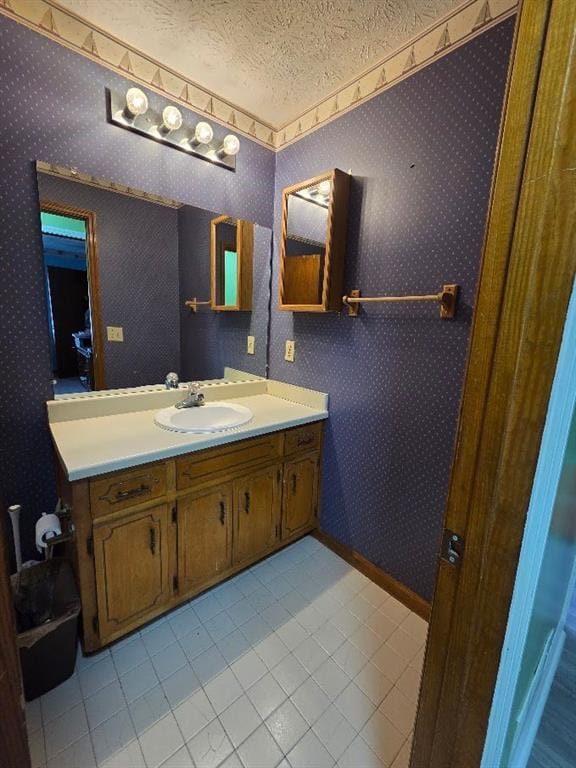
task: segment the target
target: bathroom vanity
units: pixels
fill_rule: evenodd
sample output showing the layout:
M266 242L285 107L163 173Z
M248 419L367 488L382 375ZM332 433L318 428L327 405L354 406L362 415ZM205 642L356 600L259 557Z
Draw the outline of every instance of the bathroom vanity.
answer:
M322 420L327 417L327 396L267 381L240 384L221 383L206 388L207 401L225 399L249 406L254 414L250 423L224 433L194 435L169 432L153 424L158 408L177 401L183 391L60 400L48 404L51 431L58 456L60 497L69 505L76 532L72 552L82 601L84 650L90 652L108 644L314 529L317 523L323 428Z

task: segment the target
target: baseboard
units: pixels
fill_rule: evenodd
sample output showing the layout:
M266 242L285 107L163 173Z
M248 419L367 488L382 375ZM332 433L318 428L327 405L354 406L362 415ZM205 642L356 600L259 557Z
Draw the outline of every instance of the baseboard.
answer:
M427 621L429 621L432 606L425 600L399 581L376 566L359 553L355 551L321 530L317 529L312 535L370 579L388 592L412 611Z

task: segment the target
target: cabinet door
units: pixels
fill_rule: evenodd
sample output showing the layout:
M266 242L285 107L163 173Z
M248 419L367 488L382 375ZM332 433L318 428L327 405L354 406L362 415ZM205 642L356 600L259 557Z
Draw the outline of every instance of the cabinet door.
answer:
M178 565L180 594L183 594L209 581L232 566L231 548L232 530L232 484L221 484L178 500Z
M234 482L235 520L234 562L238 563L255 558L268 552L277 542L279 534L280 488L281 469L276 465L252 473Z
M100 636L102 640L134 623L141 623L149 612L158 609L171 598L171 579L169 571L169 551L168 546L169 514L167 505L162 505L94 528L94 551Z
M287 539L315 525L317 505L319 468L319 457L317 453L307 457L284 464L284 480L282 522L282 538Z

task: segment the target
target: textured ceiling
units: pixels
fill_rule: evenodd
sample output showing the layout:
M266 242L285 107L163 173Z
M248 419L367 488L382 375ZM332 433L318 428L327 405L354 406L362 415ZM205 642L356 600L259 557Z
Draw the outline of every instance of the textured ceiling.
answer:
M291 121L413 38L453 8L466 4L469 0L56 0L58 4L197 84L277 129Z

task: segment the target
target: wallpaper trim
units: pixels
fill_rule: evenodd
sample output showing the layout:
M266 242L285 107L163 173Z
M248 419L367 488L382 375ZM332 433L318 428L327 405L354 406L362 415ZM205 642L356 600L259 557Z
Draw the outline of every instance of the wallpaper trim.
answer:
M53 0L0 0L0 13L175 102L179 103L275 151L280 150L362 104L410 76L514 14L519 0L469 0L451 11L425 31L412 39L357 78L336 91L286 125L273 126L168 68L119 39L82 19L71 11L61 7Z

